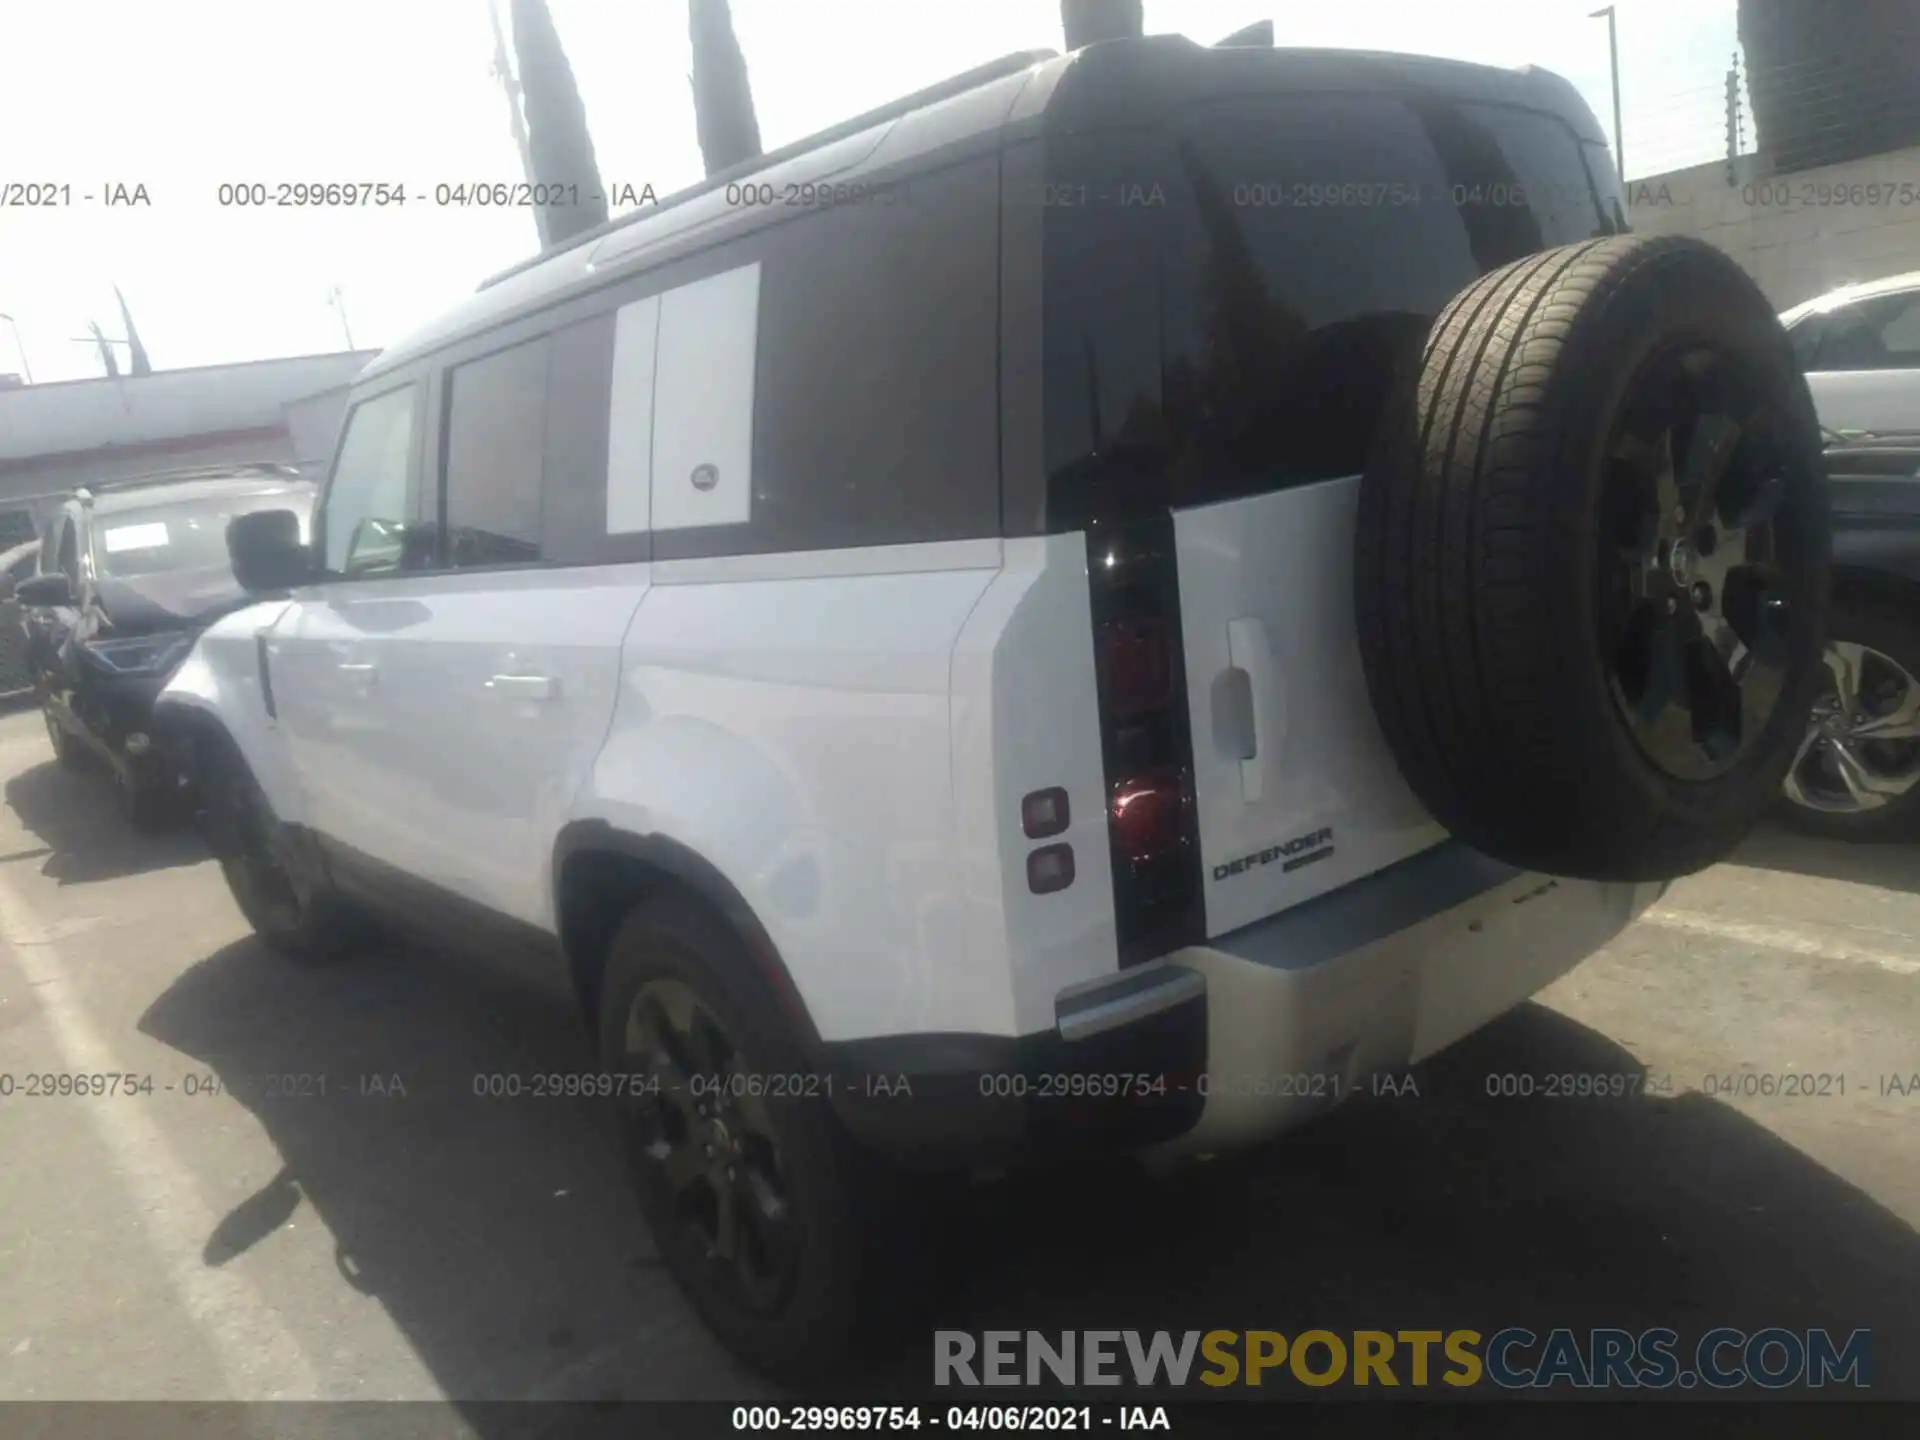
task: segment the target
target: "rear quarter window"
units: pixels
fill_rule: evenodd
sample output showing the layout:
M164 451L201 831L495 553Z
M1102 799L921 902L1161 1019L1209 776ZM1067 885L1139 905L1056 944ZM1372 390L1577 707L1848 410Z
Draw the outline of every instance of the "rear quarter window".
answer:
M1477 276L1533 252L1615 230L1584 162L1578 137L1556 116L1420 95L1299 93L1196 107L1167 130L1075 136L1052 144L1049 201L1046 229L1044 352L1051 527L1060 529L1167 505L1196 504L1360 471L1396 367L1415 359L1434 316Z

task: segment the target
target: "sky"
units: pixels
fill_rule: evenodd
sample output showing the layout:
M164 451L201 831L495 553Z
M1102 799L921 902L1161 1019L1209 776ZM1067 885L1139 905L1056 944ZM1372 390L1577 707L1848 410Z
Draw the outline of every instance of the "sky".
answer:
M484 0L0 0L0 199L8 182L69 184L72 204L54 208L0 207L0 315L0 374L29 369L36 384L104 374L86 325L123 335L112 286L121 287L156 369L290 356L388 345L538 248L532 212L434 206L437 184L521 180ZM732 0L767 149L1014 50L1060 47L1058 0ZM1594 0L1145 0L1146 29L1210 42L1259 19L1274 19L1277 44L1421 52L1497 65L1540 64L1569 78L1612 130L1607 28ZM667 194L701 179L690 96L686 0L548 0L583 98L604 182ZM1627 176L1634 180L1724 155L1724 77L1737 47L1734 0L1619 0L1617 7ZM396 208L257 210L220 205L222 182L392 182L428 199ZM98 198L112 185L145 186L149 205L106 208Z

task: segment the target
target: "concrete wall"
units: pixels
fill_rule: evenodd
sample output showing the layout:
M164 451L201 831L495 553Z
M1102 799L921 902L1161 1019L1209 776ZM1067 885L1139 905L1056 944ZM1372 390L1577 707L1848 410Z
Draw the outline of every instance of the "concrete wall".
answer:
M265 428L284 429L287 404L347 384L375 352L342 353L156 372L147 376L106 378L28 386L0 392L0 471L11 468L10 463L42 456L107 448L132 448L165 440L189 441L198 436Z
M1782 176L1766 177L1756 157L1742 157L1735 186L1728 186L1725 162L1630 181L1628 189L1629 222L1638 233L1686 234L1707 240L1739 260L1781 310L1845 284L1920 269L1920 147ZM1883 192L1877 205L1845 198L1839 187L1878 184ZM1816 203L1823 192L1835 203Z

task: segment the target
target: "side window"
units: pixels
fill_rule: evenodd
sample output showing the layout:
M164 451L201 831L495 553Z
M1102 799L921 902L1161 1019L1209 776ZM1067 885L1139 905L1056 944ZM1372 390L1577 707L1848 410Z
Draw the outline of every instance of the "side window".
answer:
M1828 313L1811 369L1822 371L1856 371L1920 367L1920 292L1859 301Z
M408 385L357 404L348 416L324 504L324 573L335 579L398 573L402 569L411 514L411 483L416 436L417 385Z
M653 332L632 317L658 313L656 298L562 328L550 336L542 519L543 555L558 564L602 564L650 558L649 497L651 453Z
M999 531L998 394L998 159L986 156L912 178L901 186L771 226L702 258L699 276L661 293L652 426L651 529L656 558L845 548L992 536Z
M535 562L542 558L542 503L550 344L546 336L459 366L449 372L445 482L442 497L447 564L455 568Z

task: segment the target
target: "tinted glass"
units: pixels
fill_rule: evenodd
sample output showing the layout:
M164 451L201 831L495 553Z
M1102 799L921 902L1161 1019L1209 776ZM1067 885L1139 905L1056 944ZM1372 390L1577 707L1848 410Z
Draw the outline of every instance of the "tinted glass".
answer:
M541 559L543 461L546 425L549 343L544 337L460 366L450 372L443 521L446 539L446 563L456 567L523 563Z
M806 212L702 258L701 273L711 274L761 262L752 446L751 519L746 523L656 532L655 557L849 547L993 535L999 520L997 425L998 165L991 156L913 178L905 187Z
M648 558L650 551L646 534L607 535L607 504L609 424L615 321L611 312L557 331L550 338L547 372L548 399L542 501L542 542L545 559L561 563L607 563Z
M1613 231L1572 132L1550 115L1422 97L1314 93L1194 109L1166 136L1097 134L1055 144L1053 199L1047 222L1045 333L1047 458L1055 529L1164 504L1190 504L1360 471L1395 368L1413 363L1434 316L1479 274L1542 249Z
M1823 371L1855 371L1920 367L1920 294L1905 294L1860 301L1834 310L1827 317L1811 368Z
M411 513L411 476L415 446L416 386L407 386L358 404L348 417L325 504L325 566L330 576L349 577L394 573L402 568Z

